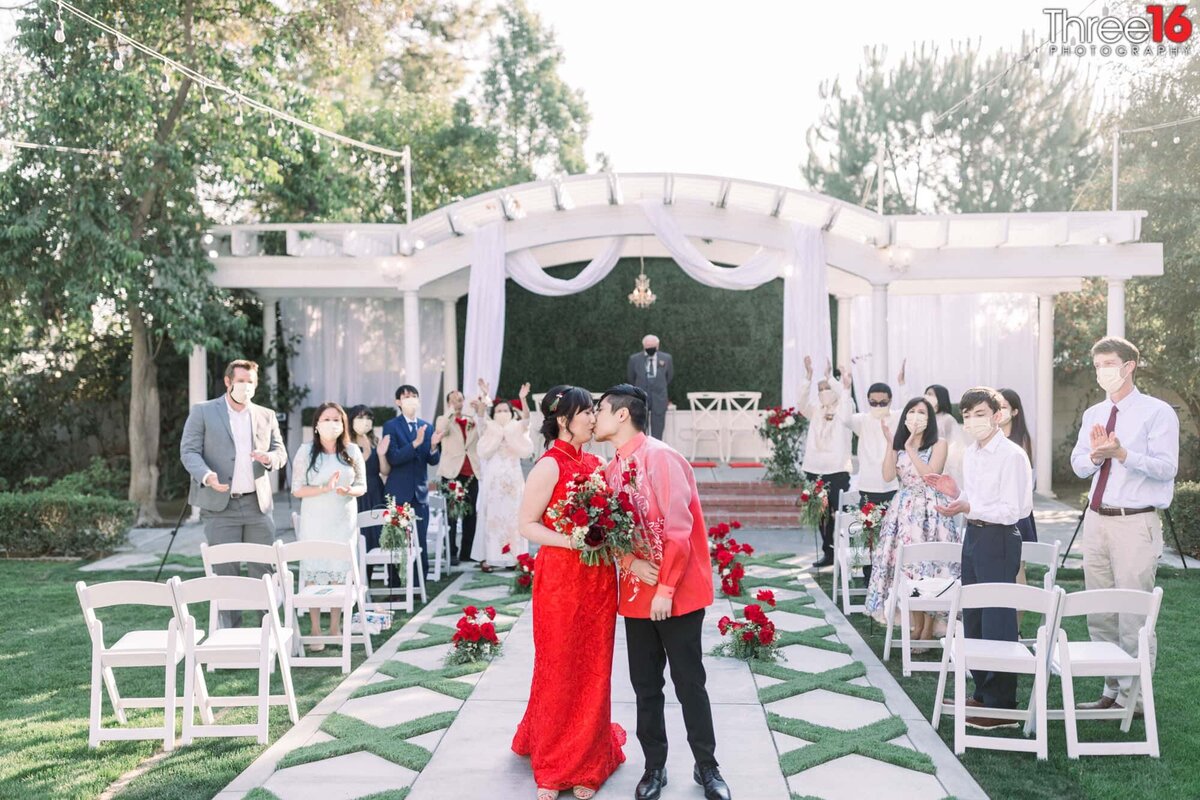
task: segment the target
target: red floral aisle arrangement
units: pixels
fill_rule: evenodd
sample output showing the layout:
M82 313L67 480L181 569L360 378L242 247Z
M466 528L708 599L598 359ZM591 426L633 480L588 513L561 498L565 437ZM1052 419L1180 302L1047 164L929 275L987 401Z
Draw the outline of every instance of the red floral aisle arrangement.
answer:
M382 549L398 553L407 550L418 518L412 506L406 503L398 506L393 496L385 495L386 508L383 512L383 523L379 543Z
M823 480L817 479L814 483L802 485L796 503L800 510L800 525L809 527L818 528L829 511L828 506L828 488Z
M514 594L531 594L533 582L535 558L527 554L520 554L517 556L516 573L512 590Z
M439 490L445 499L447 515L454 520L460 519L472 513L472 508L468 501L468 494L470 487L470 482L475 479L469 476L463 480L441 478L439 482Z
M742 524L735 520L728 523L719 523L709 529L710 554L714 565L721 579L721 592L728 596L740 596L742 592L741 582L745 574L745 566L738 556L745 555L752 555L754 551L753 547L747 543L740 543L729 535L733 530L740 529Z
M495 607L489 606L481 610L474 606L468 606L463 609L463 615L458 622L452 640L454 647L447 657L447 664L469 664L492 659L500 652L501 644L497 636L494 620L496 616Z
M583 479L568 483L567 496L545 512L555 530L571 539L572 547L580 552L581 561L589 567L612 562L624 554L633 552L634 519L633 514L634 505L628 493L623 491L615 493L610 489L602 471L598 469Z
M851 545L853 556L853 566L863 566L864 555L867 563L871 562L875 540L879 533L887 505L868 502L862 505L858 512L857 524L852 524L850 528Z
M740 620L724 616L716 623L724 641L714 649L713 654L728 656L744 660L774 661L777 657L776 650L777 637L775 624L769 619L762 606L758 604L749 604L743 610L743 616ZM775 602L773 594L769 591L759 591L758 599L774 608Z
M764 463L766 468L765 479L778 486L796 486L803 483L803 474L800 467L803 456L803 443L807 422L794 407L770 407L757 428L761 438L770 443L771 451Z

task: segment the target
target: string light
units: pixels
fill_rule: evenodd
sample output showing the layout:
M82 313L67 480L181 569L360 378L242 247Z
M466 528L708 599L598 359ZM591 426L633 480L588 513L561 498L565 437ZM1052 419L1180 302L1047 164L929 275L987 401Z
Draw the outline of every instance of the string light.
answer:
M113 59L112 64L113 69L118 72L122 71L124 67L124 63L121 56L119 51L117 51Z
M62 9L61 4L56 8L57 18L57 26L54 32L53 37L58 44L64 44L66 39L65 31L61 14Z
M202 86L201 88L202 100L200 107L201 114L209 114L212 109L212 105L207 96L206 88Z

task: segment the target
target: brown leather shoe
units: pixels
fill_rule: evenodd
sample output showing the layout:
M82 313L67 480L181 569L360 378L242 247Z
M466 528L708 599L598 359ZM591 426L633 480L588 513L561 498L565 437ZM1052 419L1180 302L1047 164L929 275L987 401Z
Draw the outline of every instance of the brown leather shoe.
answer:
M972 697L966 699L965 704L966 707L982 707L985 705Z
M1098 701L1079 703L1075 706L1079 710L1106 710L1111 708L1117 704L1116 698L1106 696L1102 696Z
M1016 720L1011 720L981 717L969 717L964 721L967 727L983 730L994 730L1006 728L1014 728L1019 727L1020 723Z

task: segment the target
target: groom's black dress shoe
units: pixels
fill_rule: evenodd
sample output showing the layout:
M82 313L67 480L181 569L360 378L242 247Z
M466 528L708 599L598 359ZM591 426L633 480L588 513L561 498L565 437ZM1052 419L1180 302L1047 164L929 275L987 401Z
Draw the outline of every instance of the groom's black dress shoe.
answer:
M667 774L665 769L646 769L635 790L635 800L657 800L660 796L663 789L667 784Z
M833 562L833 559L831 555L826 555L812 564L812 568L822 568L832 566Z
M729 788L723 779L716 765L702 767L697 765L694 770L694 779L696 783L703 787L706 800L731 800L731 794Z

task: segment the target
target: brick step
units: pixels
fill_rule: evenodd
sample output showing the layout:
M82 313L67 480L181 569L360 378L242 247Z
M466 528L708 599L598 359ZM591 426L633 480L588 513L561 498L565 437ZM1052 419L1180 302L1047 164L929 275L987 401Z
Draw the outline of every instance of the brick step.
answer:
M705 521L710 525L714 525L720 522L735 520L739 521L744 528L758 528L795 529L799 527L798 514L757 511L748 512L716 507L711 508L707 507L704 510ZM734 532L735 538L738 532Z
M716 494L709 494L701 492L700 496L703 504L706 508L710 506L743 509L749 510L790 509L795 509L795 496Z
M796 497L800 491L796 488L790 487L779 487L769 483L761 482L746 482L742 483L728 482L699 482L697 486L701 495L736 495L779 496L785 496Z

